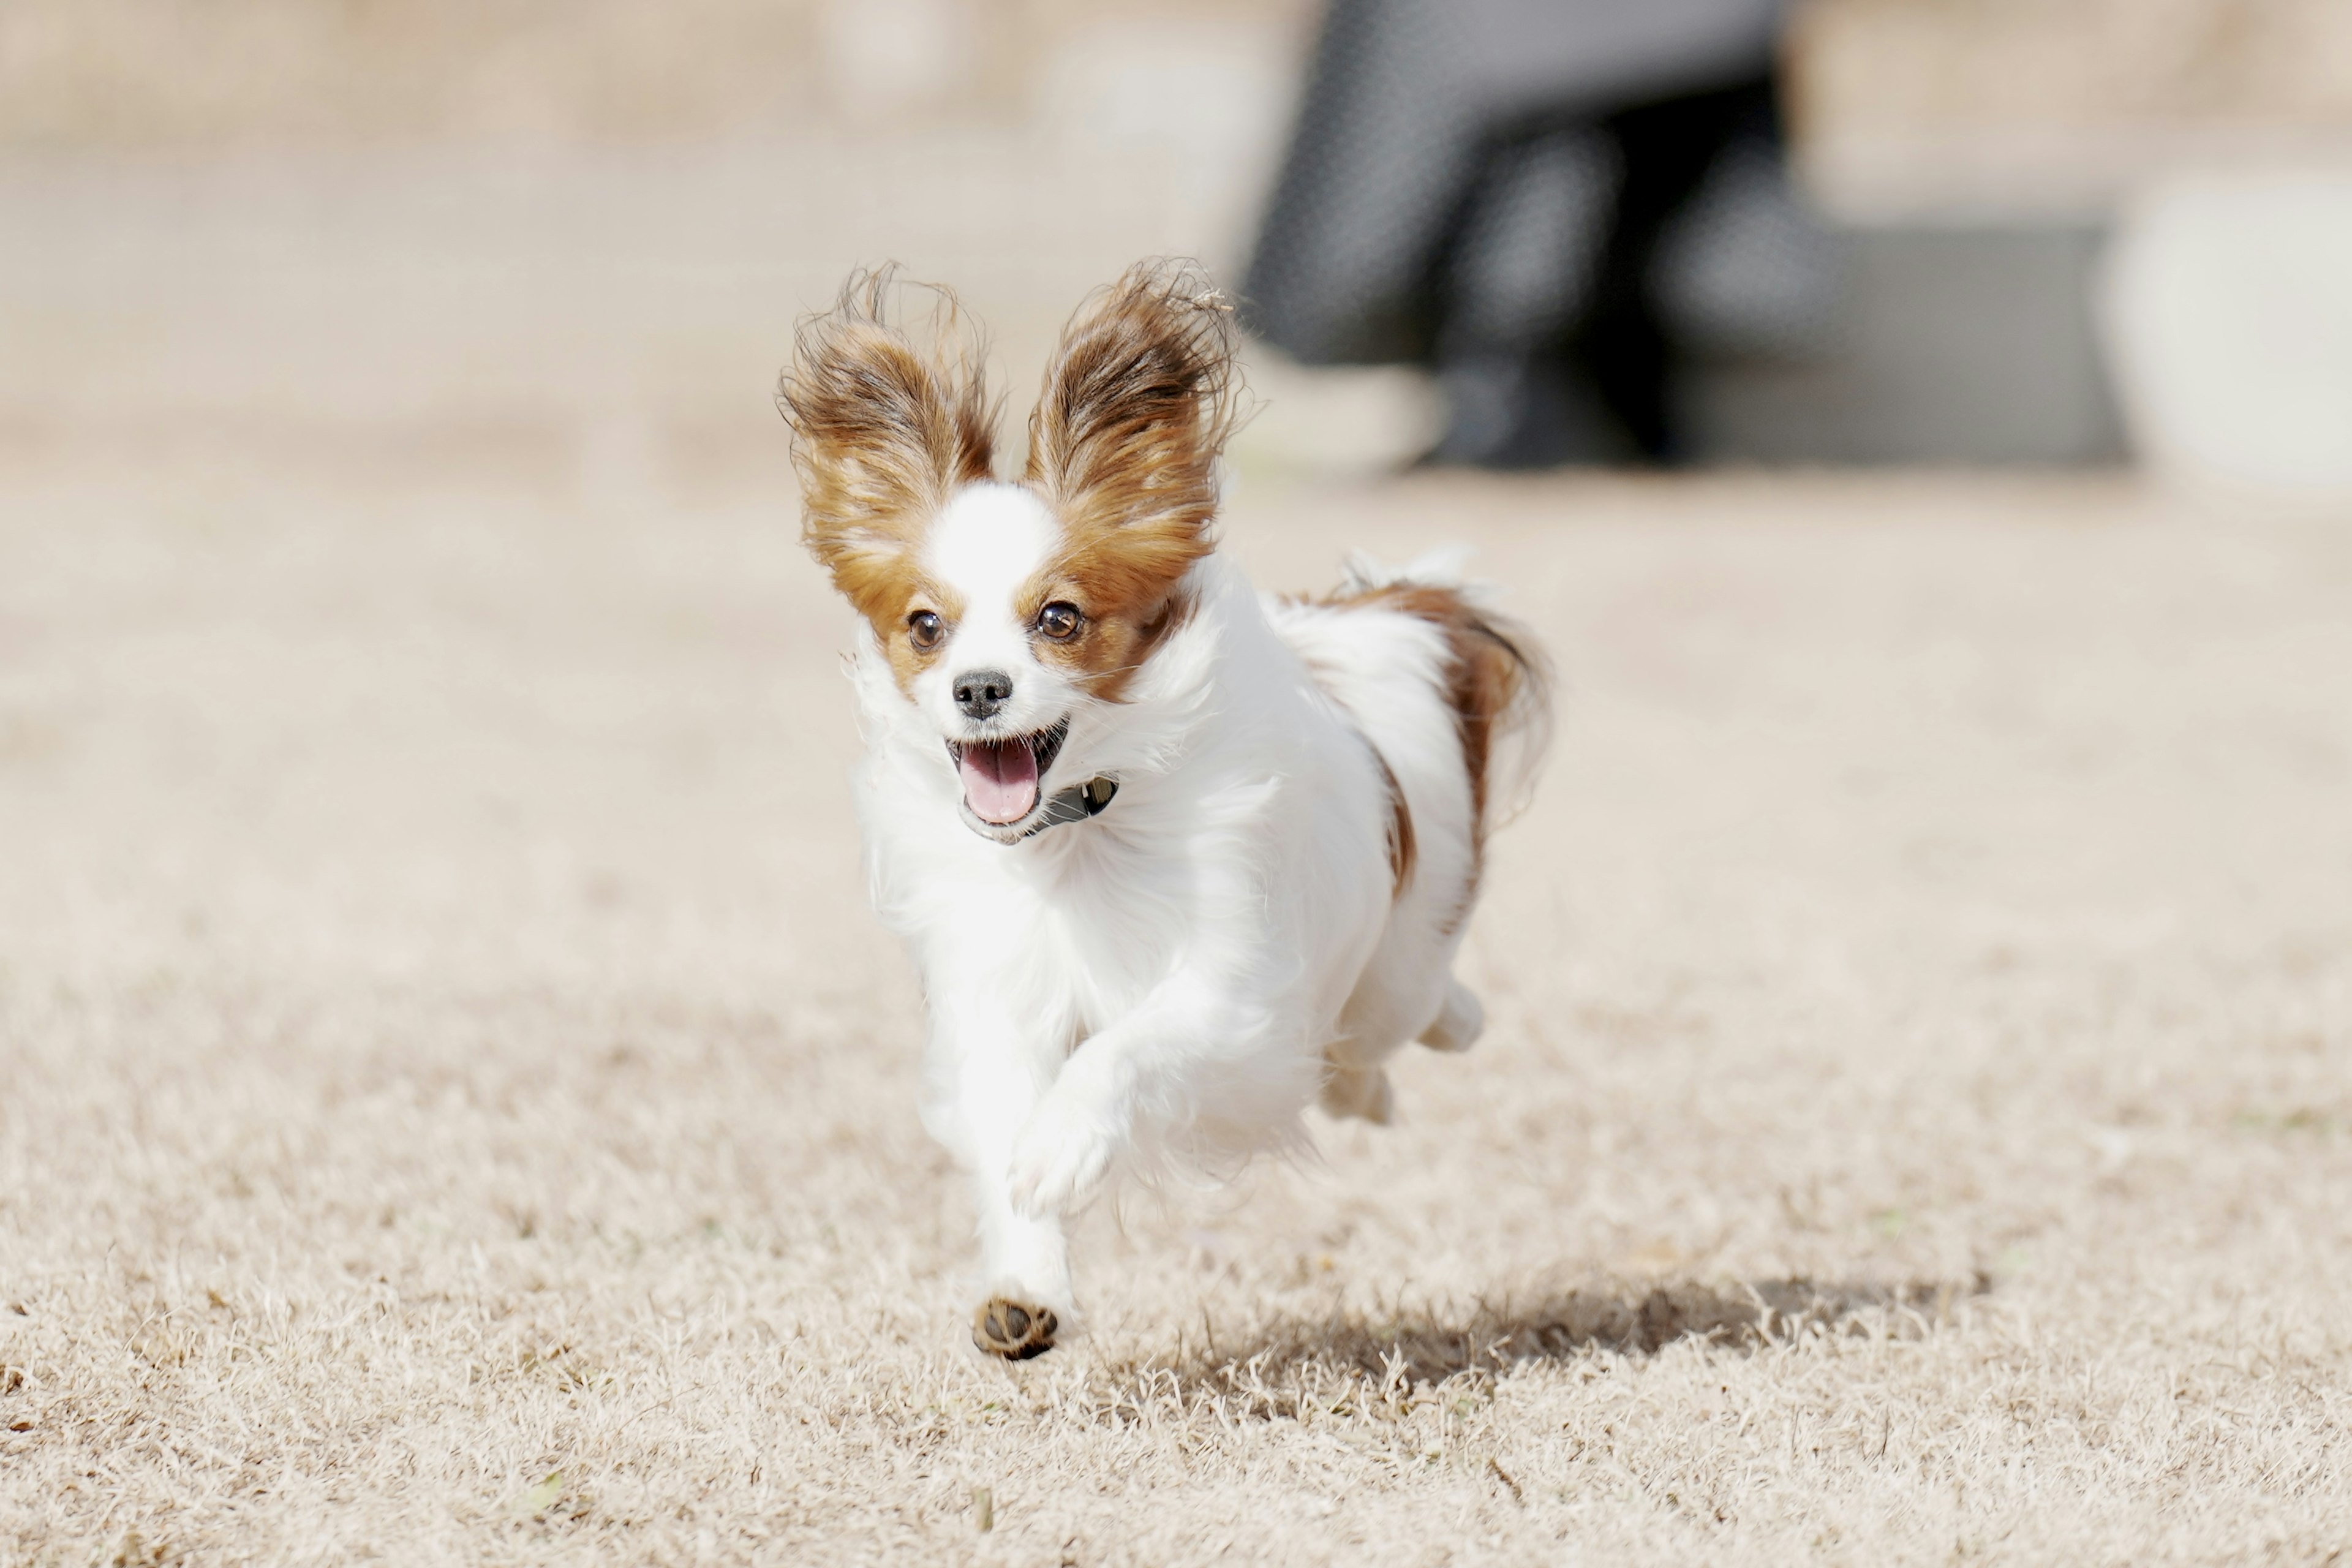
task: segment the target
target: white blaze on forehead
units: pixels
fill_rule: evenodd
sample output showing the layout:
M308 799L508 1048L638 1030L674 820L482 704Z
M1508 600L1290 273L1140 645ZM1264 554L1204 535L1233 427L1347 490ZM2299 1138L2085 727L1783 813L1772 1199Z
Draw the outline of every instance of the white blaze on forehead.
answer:
M1012 621L1013 595L1045 563L1060 541L1060 526L1036 497L1024 487L988 481L967 486L952 497L930 529L922 558L927 572L962 597L968 624L975 626Z
M961 601L960 616L942 652L913 684L916 698L948 736L969 735L975 721L991 726L990 739L1040 731L1066 714L1068 697L1066 681L1038 664L1016 598L1061 543L1062 528L1032 491L1008 484L990 482L967 486L952 496L929 531L922 554L923 570ZM1038 784L1033 752L988 754L998 766L980 768L978 754L968 745L959 759L968 807L984 822L1012 822L1034 805ZM954 693L963 675L981 671L1001 674L1010 689L1002 705L984 714L969 713Z

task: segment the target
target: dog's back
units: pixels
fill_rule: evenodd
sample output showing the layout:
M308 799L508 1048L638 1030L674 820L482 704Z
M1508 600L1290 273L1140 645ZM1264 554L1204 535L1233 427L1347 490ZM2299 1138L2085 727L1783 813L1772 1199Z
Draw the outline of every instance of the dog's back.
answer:
M1409 1039L1450 1051L1467 1048L1484 1023L1477 999L1452 978L1452 965L1478 889L1486 829L1516 800L1541 757L1549 715L1549 673L1529 636L1484 605L1442 560L1391 572L1358 559L1339 589L1318 600L1280 602L1270 610L1276 625L1360 735L1389 791L1391 809L1389 846L1394 895L1385 933L1342 1014L1340 1037L1328 1045L1323 1103L1330 1113L1386 1121L1391 1104L1382 1061Z

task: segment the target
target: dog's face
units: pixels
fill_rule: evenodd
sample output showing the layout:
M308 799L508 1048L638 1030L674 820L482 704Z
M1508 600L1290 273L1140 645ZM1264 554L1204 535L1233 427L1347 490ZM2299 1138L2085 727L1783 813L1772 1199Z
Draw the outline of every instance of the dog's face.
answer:
M1122 703L1133 677L1186 611L1183 577L1209 550L1215 457L1225 434L1232 343L1224 308L1187 269L1138 268L1081 314L1064 335L1031 425L1031 458L1020 484L992 478L992 416L972 353L923 353L882 317L887 279L857 279L837 310L807 328L780 399L796 434L810 548L869 625L898 689L940 736L942 765L956 770L965 822L988 837L1015 842L1041 824L1055 792L1086 780L1055 773L1074 724L1090 705Z

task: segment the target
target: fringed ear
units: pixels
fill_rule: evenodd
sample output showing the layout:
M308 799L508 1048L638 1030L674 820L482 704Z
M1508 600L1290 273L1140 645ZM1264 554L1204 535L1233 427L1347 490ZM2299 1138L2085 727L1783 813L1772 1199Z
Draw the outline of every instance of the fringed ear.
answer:
M930 286L898 283L892 268L853 273L834 310L802 324L792 365L780 380L777 405L794 435L793 457L804 493L803 542L855 605L872 616L907 570L926 526L959 485L992 479L995 413L985 390L982 344L964 328L952 293ZM920 289L932 298L925 348L895 323L892 308L900 289Z
M1026 479L1062 520L1075 550L1113 554L1139 590L1156 582L1163 592L1212 547L1208 531L1217 504L1215 462L1234 425L1236 339L1232 308L1194 263L1140 263L1082 310L1065 331L1031 422Z

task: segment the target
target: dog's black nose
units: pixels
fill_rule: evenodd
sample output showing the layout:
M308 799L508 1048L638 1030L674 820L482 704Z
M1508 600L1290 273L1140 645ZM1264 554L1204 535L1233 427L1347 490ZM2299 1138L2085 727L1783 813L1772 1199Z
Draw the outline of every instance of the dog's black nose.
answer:
M965 672L955 679L952 692L956 703L968 717L981 721L992 716L1012 697L1013 679L1003 671L990 669Z

